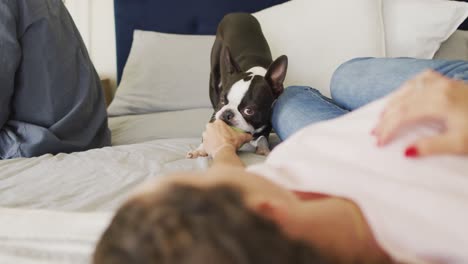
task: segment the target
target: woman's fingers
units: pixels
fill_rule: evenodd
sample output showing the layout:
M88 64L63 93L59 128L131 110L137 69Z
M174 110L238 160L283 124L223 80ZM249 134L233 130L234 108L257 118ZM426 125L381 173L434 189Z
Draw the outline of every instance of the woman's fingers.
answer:
M406 149L405 155L412 158L428 156L432 155L451 154L464 154L458 140L456 140L457 136L450 134L440 134L435 136L427 138L422 139L416 142L411 146Z
M392 134L392 132L395 130L386 128L388 127L399 127L398 123L402 123L403 121L400 116L404 113L406 100L411 102L412 95L414 91L415 81L412 80L407 82L399 89L392 94L389 99L385 107L380 116L378 123L374 128L371 133L376 136L382 135L384 132ZM377 142L381 143L379 137ZM388 124L389 121L392 124Z
M438 120L444 111L444 105L441 94L443 93L442 87L446 81L440 74L430 71L426 71L415 78L407 82L396 92L391 96L372 134L376 136L378 145L386 145L396 137L402 128L412 124L427 120Z
M377 139L377 144L380 146L387 144L394 139L403 128L420 121L425 118L425 113L420 111L420 109L408 107L408 105L402 102L397 105L392 106L385 111L381 117L376 127L374 128L373 133Z
M443 154L468 154L468 86L465 82L455 81L445 77L433 71L426 71L403 85L401 89L390 96L389 100L373 133L377 138L379 145L385 145L395 138L403 127L424 121L435 121L442 124L444 128L442 133L432 137L420 139L408 148L405 153L407 157L413 157Z

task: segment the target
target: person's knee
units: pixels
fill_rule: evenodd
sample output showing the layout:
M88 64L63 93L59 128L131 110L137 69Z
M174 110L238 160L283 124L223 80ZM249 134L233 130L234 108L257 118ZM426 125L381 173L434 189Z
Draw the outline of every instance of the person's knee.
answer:
M291 105L295 99L300 99L304 93L309 92L314 92L318 93L320 92L315 89L310 87L304 86L290 86L285 89L283 93L278 99L275 103L275 104L273 108L273 116L275 117L286 107Z
M307 92L313 92L320 93L318 90L308 86L291 86L287 87L278 99L278 102L283 102L290 99L300 95Z
M275 125L280 113L291 99L295 97L300 91L301 87L297 86L293 86L285 89L284 91L279 97L274 104L273 108L272 119L273 126L276 126Z
M370 65L369 61L375 58L355 58L340 65L333 74L330 86L330 90L332 97L338 96L342 93L353 88L349 86L351 86L358 83L358 81L361 77L363 71L364 72L366 67L369 67Z
M340 66L337 69L333 74L330 86L330 93L333 100L343 107L350 110L361 104L362 99L366 97L369 89L373 89L374 77L369 76L369 74L373 68L378 67L386 63L378 58L366 57L364 58L359 58L353 59L344 63Z
M299 114L303 110L301 106L304 104L304 100L310 96L310 93L317 93L318 96L320 93L319 91L313 88L305 86L291 86L286 88L282 95L278 99L273 107L273 111L271 119L273 128L282 140L286 139L292 132L296 130L297 122L295 121Z

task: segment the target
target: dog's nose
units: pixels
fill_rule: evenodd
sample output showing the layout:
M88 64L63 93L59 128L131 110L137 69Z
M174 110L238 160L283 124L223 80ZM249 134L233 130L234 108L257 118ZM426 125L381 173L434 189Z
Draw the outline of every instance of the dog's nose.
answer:
M228 122L229 122L233 119L235 114L234 113L232 110L228 110L224 111L221 117L222 120Z

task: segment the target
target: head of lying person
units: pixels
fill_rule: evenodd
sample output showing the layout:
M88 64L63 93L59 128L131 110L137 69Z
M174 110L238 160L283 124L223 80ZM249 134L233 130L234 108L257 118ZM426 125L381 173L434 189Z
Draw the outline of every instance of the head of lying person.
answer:
M181 173L170 176L165 180L153 185L147 185L121 207L98 243L94 256L94 264L103 264L136 263L140 264L153 263L201 264L208 263L238 264L312 263L333 263L343 262L332 256L335 250L323 251L320 244L317 248L314 243L304 238L304 215L309 213L304 206L316 206L303 204L293 193L261 177L238 168L222 167L209 170L203 173ZM323 204L318 206L335 206L332 204ZM308 227L309 231L319 227ZM331 244L324 240L324 244ZM320 235L314 238L320 239Z

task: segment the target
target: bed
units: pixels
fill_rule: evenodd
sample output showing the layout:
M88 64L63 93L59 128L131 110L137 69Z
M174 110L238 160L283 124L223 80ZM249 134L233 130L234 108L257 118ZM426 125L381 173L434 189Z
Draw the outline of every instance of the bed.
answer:
M145 181L161 177L175 171L205 169L210 161L205 158L190 160L185 158L186 153L200 144L200 135L212 113L210 107L193 107L189 109L175 109L160 112L113 116L109 118L109 126L113 135L112 147L71 154L47 155L35 158L0 161L0 263L88 263L94 244L110 219L112 213L132 192L135 187ZM255 12L285 2L284 0L271 0L253 1L249 0L223 1L217 0L179 1L157 0L151 1L115 0L117 44L118 78L120 82L130 52L135 29L167 33L209 35L214 34L218 22L227 12ZM468 33L458 30L443 46L437 54L437 58L449 58L468 59ZM265 157L244 151L240 156L247 165L263 161ZM273 146L280 141L272 135ZM187 8L180 9L181 4Z

